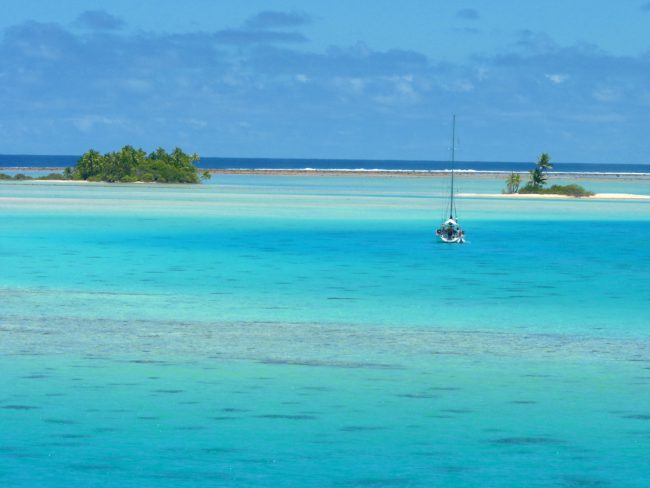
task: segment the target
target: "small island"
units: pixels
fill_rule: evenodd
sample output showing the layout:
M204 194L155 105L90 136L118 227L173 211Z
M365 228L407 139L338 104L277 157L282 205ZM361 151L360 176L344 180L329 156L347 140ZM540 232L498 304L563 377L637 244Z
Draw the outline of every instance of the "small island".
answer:
M198 183L211 177L208 171L200 172L194 163L198 162L201 158L196 154L188 154L179 148L175 148L170 154L160 147L148 155L144 150L127 145L117 152L110 152L103 155L95 150L90 150L83 154L74 167L66 167L62 173L51 173L45 176L35 177L19 173L12 176L0 172L0 180L71 180L75 181L134 183L138 182L149 183Z
M549 195L571 196L576 198L594 196L593 192L588 191L581 186L576 184L562 185L553 185L547 188L545 186L548 180L548 170L553 168L549 154L543 152L539 157L534 169L529 172L529 180L526 185L520 188L521 180L521 175L513 172L508 177L506 181L506 188L502 193L507 194Z
M94 150L90 150L83 154L74 167L64 169L63 179L93 181L130 183L139 182L180 183L196 183L210 178L209 172L205 171L200 174L198 168L193 164L201 159L198 154L188 154L179 148L175 148L170 154L160 147L148 155L144 150L127 145L118 152L110 152L103 155Z

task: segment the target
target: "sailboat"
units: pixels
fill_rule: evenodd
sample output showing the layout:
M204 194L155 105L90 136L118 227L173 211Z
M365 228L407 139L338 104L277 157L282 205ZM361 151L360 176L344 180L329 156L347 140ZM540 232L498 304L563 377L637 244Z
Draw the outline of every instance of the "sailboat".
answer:
M452 131L451 168L451 174L450 197L448 207L448 212L449 218L444 221L436 231L436 234L443 243L452 243L463 244L465 241L465 234L458 222L456 208L454 198L455 186L455 175L454 171L455 159L455 137L456 115L453 116Z

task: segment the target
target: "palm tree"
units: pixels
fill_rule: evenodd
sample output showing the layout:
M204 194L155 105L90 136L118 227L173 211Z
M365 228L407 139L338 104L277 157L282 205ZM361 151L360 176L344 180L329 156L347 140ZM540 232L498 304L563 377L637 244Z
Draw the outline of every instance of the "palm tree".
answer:
M521 180L521 175L512 172L510 176L506 179L506 193L513 194L518 192Z
M553 164L549 161L551 160L549 153L542 153L539 157L537 164L537 166L541 168L543 171L547 171L553 168Z
M539 157L535 168L529 172L530 177L526 187L532 189L540 189L545 185L548 179L547 171L553 167L549 153L542 153Z
M91 176L99 174L102 172L104 164L104 157L97 151L92 149L83 154L82 157L77 161L76 171L80 178L84 180Z
M545 172L541 166L537 166L529 172L530 177L527 186L538 189L543 187L546 182L548 178Z

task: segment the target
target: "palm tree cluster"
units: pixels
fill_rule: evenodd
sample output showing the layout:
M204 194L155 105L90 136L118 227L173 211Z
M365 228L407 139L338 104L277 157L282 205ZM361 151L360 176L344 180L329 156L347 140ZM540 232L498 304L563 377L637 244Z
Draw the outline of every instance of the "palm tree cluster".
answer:
M543 152L539 157L537 162L535 168L529 171L529 179L525 186L520 189L521 179L521 175L514 172L511 173L506 180L506 188L502 193L511 194L523 192L528 193L535 193L535 191L542 190L548 179L548 171L553 168L549 154Z
M512 172L510 176L506 180L506 188L505 193L509 194L513 194L518 192L521 181L521 175L516 173Z
M197 183L203 179L207 179L211 176L206 172L199 174L198 170L194 163L199 161L200 157L196 154L187 154L178 147L169 153L160 147L148 155L144 150L127 145L119 151L103 154L91 149L81 156L75 167L65 169L63 177L67 179L112 182L130 182Z
M546 153L542 153L539 157L538 161L535 168L529 172L529 180L526 186L535 189L539 189L543 187L546 183L548 179L547 171L554 167L550 161L550 156Z

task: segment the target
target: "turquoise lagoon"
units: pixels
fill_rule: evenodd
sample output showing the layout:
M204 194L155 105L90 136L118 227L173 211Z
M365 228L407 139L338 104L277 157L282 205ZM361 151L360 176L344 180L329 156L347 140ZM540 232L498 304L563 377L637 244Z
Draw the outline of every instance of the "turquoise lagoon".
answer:
M460 199L459 211L470 241L465 247L436 244L433 233L445 201L446 179L433 178L230 176L199 186L165 186L11 182L0 183L0 486L32 487L101 486L148 487L207 486L515 486L648 486L650 445L650 203L635 201ZM594 181L596 191L650 194L650 184L642 181ZM503 184L498 179L463 178L460 191L495 193Z

